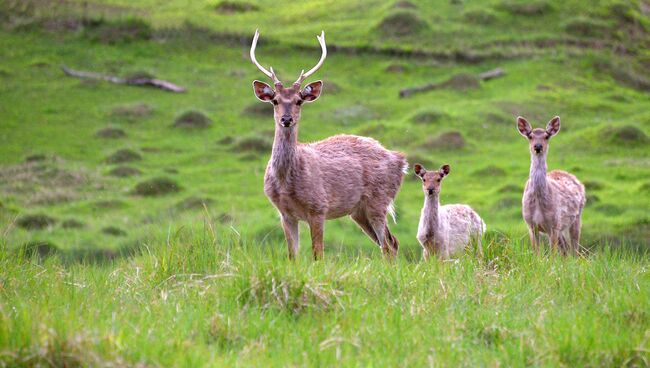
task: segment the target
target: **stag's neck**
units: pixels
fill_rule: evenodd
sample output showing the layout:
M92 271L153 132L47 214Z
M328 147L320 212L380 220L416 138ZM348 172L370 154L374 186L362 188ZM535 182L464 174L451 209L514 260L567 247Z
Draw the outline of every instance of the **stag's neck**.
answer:
M440 221L439 218L439 194L434 194L432 195L425 195L424 204L423 214L424 218L424 224L427 234L431 235L435 234L438 230Z
M276 126L271 158L270 162L272 170L278 177L283 178L289 174L297 161L298 137L298 130L297 126L287 128Z
M546 156L531 156L531 164L529 176L532 193L536 196L541 198L545 196L548 189L546 173L547 171Z

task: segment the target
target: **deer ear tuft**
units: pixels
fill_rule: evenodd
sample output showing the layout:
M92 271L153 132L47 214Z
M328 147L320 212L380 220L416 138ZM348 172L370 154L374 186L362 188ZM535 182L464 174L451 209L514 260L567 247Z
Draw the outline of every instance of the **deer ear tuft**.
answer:
M546 133L550 136L554 136L555 135L559 132L560 128L560 116L556 116L552 119L551 119L547 125L546 129Z
M518 130L523 137L529 138L532 131L532 128L528 121L524 118L520 116L518 117L517 118L517 126Z
M450 172L450 165L446 164L443 164L440 169L440 173L441 173L443 177L448 175Z
M422 177L426 172L425 168L420 164L415 164L414 167L414 171L416 175Z
M271 87L267 84L256 79L253 83L254 93L258 99L264 102L269 102L275 97L275 93Z
M313 82L304 87L300 93L300 97L306 102L310 102L314 101L319 98L322 90L322 81L318 80L320 81Z

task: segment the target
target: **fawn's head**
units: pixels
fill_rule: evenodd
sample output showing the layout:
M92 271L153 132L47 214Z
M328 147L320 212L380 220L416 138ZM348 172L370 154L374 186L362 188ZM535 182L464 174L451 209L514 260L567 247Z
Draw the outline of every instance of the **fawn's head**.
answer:
M298 124L300 117L302 103L315 101L320 95L322 88L322 81L313 82L302 88L301 87L303 81L318 70L322 66L327 54L324 32L317 36L322 50L322 55L317 65L305 73L303 69L296 81L289 87L284 87L282 83L277 77L273 69L267 70L258 63L255 56L255 50L259 34L257 29L251 46L250 55L252 62L257 66L259 70L273 80L274 87L257 80L253 82L254 93L258 99L264 102L268 102L274 104L274 118L278 127L285 128L289 128Z
M450 166L447 164L441 166L439 170L435 171L428 171L420 164L415 164L414 167L415 174L422 180L422 185L423 191L426 195L431 196L435 194L439 194L441 186L442 179L447 176L450 172Z
M536 156L545 156L548 151L548 146L550 138L558 133L560 129L560 117L557 116L550 120L545 129L537 128L533 129L527 120L521 116L517 118L517 126L521 135L528 139L531 155Z

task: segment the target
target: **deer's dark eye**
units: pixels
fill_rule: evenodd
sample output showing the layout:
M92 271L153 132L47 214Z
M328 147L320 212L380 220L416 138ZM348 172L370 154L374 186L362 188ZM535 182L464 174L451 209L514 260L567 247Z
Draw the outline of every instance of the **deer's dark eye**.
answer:
M441 181L441 179L437 179L437 182L440 183Z

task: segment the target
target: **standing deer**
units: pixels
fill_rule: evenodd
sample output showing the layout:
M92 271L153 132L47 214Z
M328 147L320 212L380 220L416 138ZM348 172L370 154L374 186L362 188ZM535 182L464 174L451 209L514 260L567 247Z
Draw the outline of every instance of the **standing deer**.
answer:
M423 248L423 258L427 261L432 253L443 259L447 259L453 255L465 249L472 239L475 239L481 252L481 237L486 229L486 225L478 214L468 205L461 204L439 205L439 195L442 181L450 172L450 166L446 164L436 171L427 171L421 164L414 164L414 172L422 181L422 186L425 197L418 228L417 238Z
M564 171L556 170L547 173L547 156L550 138L558 133L560 129L560 119L557 115L547 125L546 129L537 128L533 129L526 119L522 117L517 117L517 124L520 134L528 139L531 156L530 174L523 193L522 208L523 217L528 226L531 243L535 251L539 253L540 231L548 235L551 247L555 249L559 246L562 254L566 254L570 246L573 253L578 253L581 228L581 216L585 203L585 188L575 176ZM562 233L568 229L571 240L570 245Z
M298 128L302 103L315 101L320 95L323 81L312 82L301 89L302 82L321 67L327 55L324 32L317 38L323 51L319 62L307 72L302 71L296 81L290 87L284 87L271 68L267 70L258 63L255 56L255 50L259 34L256 30L250 51L251 61L274 82L274 88L256 79L253 83L254 92L259 100L274 104L275 133L271 156L266 169L264 183L264 192L280 213L290 259L295 258L299 248L299 221L306 221L310 227L313 255L316 260L323 257L323 236L325 220L349 215L373 241L380 246L384 254L390 257L397 256L399 244L397 239L389 230L386 219L387 213L393 214L393 202L408 166L405 157L402 153L387 150L378 142L371 138L348 135L337 135L318 142L304 144L298 142Z

